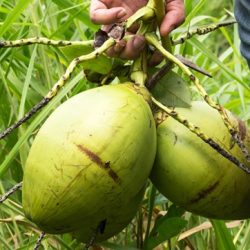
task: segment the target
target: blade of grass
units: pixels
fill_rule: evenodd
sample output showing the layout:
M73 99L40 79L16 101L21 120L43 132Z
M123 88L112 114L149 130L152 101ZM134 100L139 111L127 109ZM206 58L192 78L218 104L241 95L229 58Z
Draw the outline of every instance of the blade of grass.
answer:
M195 38L193 38L187 42L191 44L191 45L195 47L203 53L208 57L214 62L219 65L219 66L224 72L227 76L234 79L243 86L246 90L250 91L250 86L249 86L241 79L230 69L224 64L212 53L199 41Z
M61 8L63 8L67 10L67 12L74 16L76 14L76 16L79 20L81 20L84 24L90 28L95 31L98 29L98 26L94 24L90 21L89 13L83 10L80 13L78 8L74 8L74 3L72 1L68 0L60 1L62 0L51 0ZM76 12L77 12L78 12L77 15Z
M3 35L9 28L13 23L20 15L26 8L28 5L32 0L19 0L15 6L13 10L10 11L7 17L4 22L0 28L0 37L4 36Z
M236 250L236 248L234 244L233 245L233 240L229 230L226 226L224 221L215 220L211 220L211 222L213 226L216 238L216 242L217 248L219 250Z

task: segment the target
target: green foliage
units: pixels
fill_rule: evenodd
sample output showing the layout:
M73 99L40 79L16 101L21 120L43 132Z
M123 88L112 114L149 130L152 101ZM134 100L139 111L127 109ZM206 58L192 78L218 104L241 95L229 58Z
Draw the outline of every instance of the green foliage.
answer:
M153 249L159 245L160 244L178 235L185 227L187 223L186 219L181 218L184 212L183 210L172 205L169 209L167 214L162 217L161 217L155 221L155 224L150 233L149 237L145 243L144 249L148 250Z
M191 94L189 90L189 86L187 84L179 75L172 71L169 71L165 76L161 78L153 89L152 92L153 96L163 104L170 107L190 107L191 101Z
M233 243L232 238L224 222L223 221L211 220L215 232L216 238L216 245L217 249L224 250L236 250L236 249Z
M250 249L250 224L248 220L225 223L216 221L212 221L214 229L206 218L199 217L189 213L172 215L169 213L158 219L160 212L168 211L172 204L156 191L152 192L148 188L140 215L122 232L108 241L101 244L106 249L137 249L138 242L139 228L143 227L142 235L145 236L145 232L150 231L146 245L152 247L158 245L159 249L197 249L201 250L228 249ZM173 54L179 54L188 58L214 76L210 79L196 72L202 84L213 98L247 122L250 116L249 70L239 51L239 37L237 31L237 24L202 36L196 36L182 45L175 46ZM38 103L63 73L69 62L60 50L54 47L38 45L9 49L0 49L0 131L7 127ZM93 34L99 27L90 22L88 11L90 1L76 0L0 0L0 40L12 40L29 37L42 36L57 40L86 40L93 39ZM35 117L5 139L0 141L0 193L4 193L17 182L21 181L24 167L29 149L37 130L53 109L68 98L83 90L93 87L83 76L80 66L72 76L71 80L55 99ZM18 192L0 207L0 249L33 249L39 234L38 228L23 217L20 192ZM230 18L233 11L233 1L211 0L185 0L187 17L185 23L172 33L173 38L177 38L192 27L221 21ZM56 236L48 235L43 242L43 249L83 249L82 245L73 240L69 235ZM200 99L199 95L190 84L193 99ZM176 71L187 83L187 80L176 67ZM148 215L153 219L148 224Z

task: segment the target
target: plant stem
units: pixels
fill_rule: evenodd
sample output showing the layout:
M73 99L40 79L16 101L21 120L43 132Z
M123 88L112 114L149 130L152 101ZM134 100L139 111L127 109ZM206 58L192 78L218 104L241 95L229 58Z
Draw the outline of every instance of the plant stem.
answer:
M127 19L126 26L127 30L129 28L135 23L140 20L146 21L147 20L154 18L155 15L154 10L147 5L147 6L145 6L140 9Z
M41 232L41 233L38 239L34 248L34 250L38 250L41 245L42 241L43 240L45 236L45 232Z
M34 37L32 38L22 39L10 41L0 41L0 48L18 47L23 46L35 44L49 45L63 47L63 46L78 45L93 47L94 42L93 40L87 41L74 41L62 40L56 41L58 40L53 40L43 37Z
M155 11L156 18L157 20L157 24L160 29L160 27L162 22L164 18L166 12L165 7L165 1L163 0L149 0L148 5L150 7L154 9ZM170 36L163 37L162 35L161 38L162 44L165 49L171 53L172 51L171 45L171 41L169 37Z
M21 182L19 183L14 186L8 191L6 193L0 197L0 204L4 202L5 200L9 198L9 196L10 196L18 190L22 188L22 184L24 183Z
M142 87L145 86L145 81L146 83L147 76L146 72L147 66L145 62L146 62L146 51L144 50L136 60L135 58L135 60L132 67L131 78L135 83Z
M172 45L182 44L183 43L187 40L191 38L195 35L203 35L209 33L218 29L222 27L223 27L235 24L237 22L234 20L228 20L223 22L209 25L201 27L199 27L190 31L189 31L175 40L172 40Z

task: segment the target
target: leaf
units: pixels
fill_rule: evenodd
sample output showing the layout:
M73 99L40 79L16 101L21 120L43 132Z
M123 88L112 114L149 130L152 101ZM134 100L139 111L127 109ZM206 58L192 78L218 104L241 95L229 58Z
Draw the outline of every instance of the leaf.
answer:
M234 244L233 243L232 237L229 231L226 226L224 221L215 220L211 220L211 222L213 226L215 232L217 249L220 250L236 250L236 248Z
M186 82L176 73L172 71L171 71L161 79L156 85L153 89L152 92L153 96L159 101L166 106L175 107L190 107L191 105L191 93Z
M153 229L152 230L148 239L145 243L145 249L148 250L154 249L155 247L164 242L179 234L186 225L187 221L181 217L184 211L174 205L172 205L166 215L162 217L157 220Z
M8 15L4 22L0 28L0 37L4 36L3 35L13 23L20 15L23 12L27 6L31 1L32 0L19 0L15 6L15 7Z
M173 218L161 217L162 220L158 227L153 230L154 233L149 237L146 245L145 248L147 250L153 249L160 244L166 241L179 234L184 227L186 226L187 222L187 221L179 217L171 217Z
M92 23L90 19L88 11L84 10L84 8L81 10L79 10L79 7L75 7L75 3L73 1L67 0L52 0L59 8L63 9L67 12L72 16L74 16L85 24L85 25L93 30L97 30L98 28L98 26Z
M231 80L233 79L243 86L249 93L250 88L248 84L244 81L233 71L226 65L222 62L212 53L197 39L193 37L191 40L187 41L189 43L194 47L196 48L209 58L220 67L221 71Z
M185 210L183 208L179 207L174 204L173 205L172 204L168 210L167 216L170 217L181 217L185 212Z
M113 59L106 57L108 56L103 55L99 55L97 58L86 61L81 63L81 66L86 70L91 70L98 73L103 74L107 74L111 71L113 63ZM91 53L94 49L91 46L87 45L86 46L80 45L69 45L71 46L62 47L61 50L68 60L71 61L75 58L80 56L83 55Z

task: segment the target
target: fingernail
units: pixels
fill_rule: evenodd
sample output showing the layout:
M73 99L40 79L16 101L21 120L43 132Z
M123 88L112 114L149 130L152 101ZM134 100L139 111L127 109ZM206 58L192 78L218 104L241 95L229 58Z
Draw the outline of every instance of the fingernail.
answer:
M134 49L142 49L145 45L145 40L142 38L140 38L136 37L133 42L133 45Z
M123 9L119 11L116 16L119 20L120 19L127 15L127 11L126 13L125 9Z

